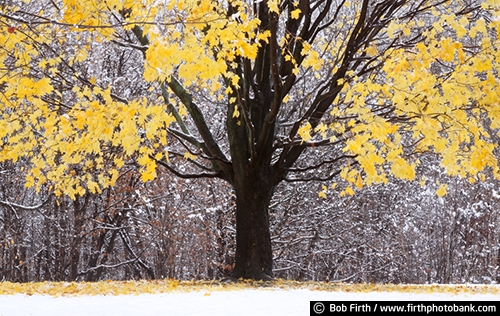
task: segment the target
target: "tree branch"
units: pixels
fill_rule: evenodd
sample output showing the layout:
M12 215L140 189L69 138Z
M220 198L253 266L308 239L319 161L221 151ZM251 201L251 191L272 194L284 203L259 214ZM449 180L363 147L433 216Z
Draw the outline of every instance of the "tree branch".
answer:
M264 153L264 149L269 142L274 136L272 132L273 131L282 101L281 89L282 85L280 75L278 52L278 41L277 37L279 16L273 12L269 12L270 28L271 36L269 40L270 42L268 46L270 59L270 73L272 81L273 91L271 91L272 99L272 103L269 112L266 113L263 121L260 134L256 143L256 150L257 154L260 159L266 159L271 153Z
M185 179L206 178L222 178L222 176L220 172L216 173L209 173L189 174L184 174L174 169L174 168L164 161L155 159L153 155L148 156L155 161L160 165L164 167L175 175L181 178Z
M303 172L316 169L326 164L331 164L339 161L343 159L354 159L358 156L356 155L342 155L333 159L321 161L319 164L307 167L301 168L289 168L285 169L286 171L293 172Z
M224 161L228 161L215 140L208 127L205 120L203 115L198 106L193 102L191 94L187 92L177 80L176 78L172 77L167 84L186 107L188 111L193 119L196 126L202 137L207 145L208 149L212 155L220 158Z
M16 208L27 211L34 211L39 209L45 205L48 201L50 199L48 199L43 202L37 205L33 206L27 206L5 201L0 200L0 204L6 206L8 206L12 208Z
M284 179L283 180L287 182L302 182L321 181L327 181L331 180L337 176L342 172L340 171L336 171L330 175L326 177L315 177L315 176L307 178L292 178L284 177Z

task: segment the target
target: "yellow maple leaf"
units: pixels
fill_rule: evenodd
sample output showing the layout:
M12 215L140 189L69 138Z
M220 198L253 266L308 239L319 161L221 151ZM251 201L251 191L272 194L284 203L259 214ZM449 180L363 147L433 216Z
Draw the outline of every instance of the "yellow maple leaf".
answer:
M446 195L447 194L447 190L448 186L447 184L441 184L439 188L436 190L436 194L438 197L442 197Z
M392 162L391 167L391 171L393 175L397 177L402 179L413 180L415 176L415 173L414 166L409 164L406 160L400 157L396 157Z
M358 189L361 189L362 188L364 184L363 185L363 180L361 176L362 175L358 175L356 179L355 184Z
M376 56L378 54L378 50L376 46L374 45L370 45L372 46L367 47L365 51L369 56Z
M347 187L345 190L340 193L340 196L345 196L347 195L352 196L354 195L354 191L351 187Z
M191 152L187 152L184 154L184 158L189 160L193 160L193 161L197 159L197 156L190 153Z
M423 175L419 182L420 186L423 187L425 186L426 182L426 177L424 176Z
M301 142L301 143L310 141L311 139L311 131L312 127L310 123L308 122L305 123L305 124L300 127L297 133L298 133L302 141Z
M34 94L41 96L47 94L48 94L54 90L54 89L51 84L49 78L43 78L33 83L33 88Z
M393 19L393 22L392 20L387 28L387 31L388 37L392 39L393 38L395 37L395 32L399 30L400 28L400 27Z
M98 184L95 182L91 180L90 179L87 183L87 187L89 191L95 194L96 193L101 193L101 190Z
M274 12L279 14L279 0L269 0L268 2L267 0L267 4L269 8L270 13L271 12Z
M326 125L322 123L321 123L313 130L316 132L320 132L323 138L326 138L326 132L328 129L327 125Z
M298 19L300 16L301 11L300 9L296 9L294 10L289 14L291 14L291 18L294 19Z
M328 192L328 188L324 185L322 185L322 189L318 194L319 197L321 198L325 198L327 197L326 193Z
M238 111L238 106L236 105L235 104L233 113L232 117L235 118L239 118L240 114L239 109Z

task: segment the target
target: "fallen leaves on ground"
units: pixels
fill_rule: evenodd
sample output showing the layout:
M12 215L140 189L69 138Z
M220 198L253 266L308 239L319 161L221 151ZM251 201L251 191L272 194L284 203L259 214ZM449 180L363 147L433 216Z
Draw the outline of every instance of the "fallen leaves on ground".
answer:
M210 292L217 291L250 290L262 289L269 290L281 289L282 290L307 289L315 291L348 292L400 292L423 293L482 294L500 294L500 285L475 285L471 284L455 285L449 285L433 284L427 285L377 284L368 283L356 284L321 282L306 282L278 279L270 282L246 280L241 280L229 283L217 280L207 281L150 280L132 281L71 282L44 282L22 283L0 282L0 295L15 295L13 294L64 296L97 295L131 295L167 293L175 291L181 292L200 291Z

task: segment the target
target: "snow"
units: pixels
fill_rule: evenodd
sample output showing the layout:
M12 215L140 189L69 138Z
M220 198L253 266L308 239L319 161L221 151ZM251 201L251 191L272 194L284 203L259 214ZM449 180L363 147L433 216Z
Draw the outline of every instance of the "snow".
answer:
M74 316L97 315L104 315L108 316L117 315L181 315L230 316L237 315L241 316L258 315L309 315L309 302L315 300L344 301L490 301L500 301L500 294L438 293L378 292L338 292L316 291L305 289L284 290L280 289L270 289L254 290L248 289L244 290L223 291L173 292L161 294L123 295L113 296L74 296L56 297L45 295L0 295L0 316L35 315L70 315Z

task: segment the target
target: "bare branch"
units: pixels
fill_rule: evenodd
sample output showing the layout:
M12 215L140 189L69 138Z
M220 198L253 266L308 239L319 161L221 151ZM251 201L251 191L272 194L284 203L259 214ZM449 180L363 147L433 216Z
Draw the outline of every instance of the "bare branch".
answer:
M220 159L220 161L229 161L226 157L215 140L210 130L207 125L204 117L201 111L198 107L193 101L191 96L173 76L167 84L177 96L186 107L192 118L200 134L204 140L208 150L212 156ZM228 170L227 165L221 164L223 163L218 163L219 168L227 172Z
M14 203L8 201L4 201L0 200L0 204L2 205L27 211L34 211L39 209L45 205L48 201L48 199L43 202L37 205L31 206L22 205Z
M325 177L318 177L314 176L307 178L290 178L286 177L285 176L284 181L289 182L301 182L320 181L328 181L333 179L339 175L341 171L335 171L335 172Z
M332 164L344 159L354 159L358 156L356 155L344 155L328 160L324 160L322 161L318 164L302 168L289 168L285 169L286 171L293 172L303 172L316 169L326 164Z
M189 174L185 174L180 172L176 170L166 162L164 161L155 159L153 155L148 156L154 160L160 165L164 167L175 175L181 178L185 179L206 178L222 178L221 174L220 172L216 173L207 173Z

